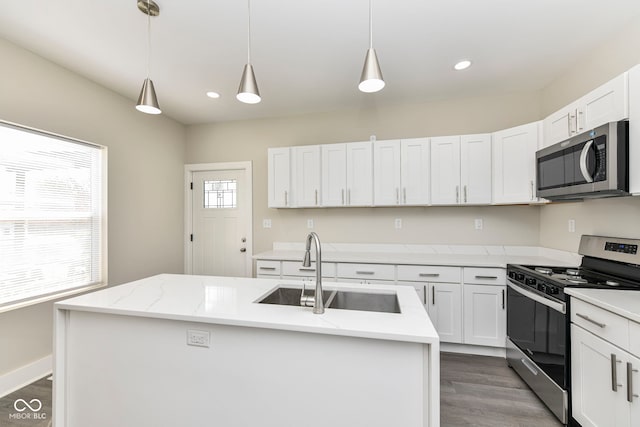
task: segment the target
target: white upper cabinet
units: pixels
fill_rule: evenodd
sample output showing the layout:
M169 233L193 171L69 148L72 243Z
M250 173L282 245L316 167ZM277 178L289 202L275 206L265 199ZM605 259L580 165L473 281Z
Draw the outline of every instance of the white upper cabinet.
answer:
M491 200L491 135L482 134L480 135L472 135L441 137L431 138L431 201L432 205L475 204L488 204Z
M542 122L536 122L500 131L493 134L493 203L498 204L521 203L529 203L538 201L535 195L536 182L535 163L535 153L538 148Z
M347 171L346 156L346 144L327 144L321 146L321 167L322 171L321 175L322 179L321 192L322 205L331 207L342 206L346 206L346 175Z
M301 146L293 147L292 188L296 207L316 207L321 205L321 150L318 144L313 146Z
M290 154L291 150L288 146L281 148L268 148L268 207L273 208L291 207L291 169Z
M383 205L425 205L429 203L429 141L427 137L403 140L377 141L373 143L374 173L374 204L378 206Z
M372 206L373 200L372 142L360 142L356 143L346 143L346 160L347 164L346 173L346 201L348 206Z
M492 165L491 152L492 147L490 134L481 134L479 135L467 135L461 136L460 145L460 151L461 165L460 169L461 179L460 178L461 189L460 202L464 204L490 204L492 199L492 184L491 163Z
M322 170L321 177L322 181L321 190L322 206L371 206L373 202L372 147L371 142L331 144L321 145L321 162Z
M560 142L573 136L589 130L608 122L623 120L629 117L628 74L624 73L592 91L578 100L550 115L544 121L544 147Z
M388 141L375 141L373 144L373 154L374 164L373 168L374 174L374 205L399 205L401 200L400 196L401 186L401 144L400 140L390 140Z

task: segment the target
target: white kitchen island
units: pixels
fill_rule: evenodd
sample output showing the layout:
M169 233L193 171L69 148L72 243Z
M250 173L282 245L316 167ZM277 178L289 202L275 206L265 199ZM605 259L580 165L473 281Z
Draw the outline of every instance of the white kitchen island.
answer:
M400 313L387 313L327 308L324 314L313 314L311 308L256 303L279 286L299 286L300 282L265 279L230 278L165 274L110 288L57 303L55 319L54 368L54 425L58 427L197 426L245 427L252 426L412 427L439 426L439 338L413 287L326 283L323 288L397 294Z

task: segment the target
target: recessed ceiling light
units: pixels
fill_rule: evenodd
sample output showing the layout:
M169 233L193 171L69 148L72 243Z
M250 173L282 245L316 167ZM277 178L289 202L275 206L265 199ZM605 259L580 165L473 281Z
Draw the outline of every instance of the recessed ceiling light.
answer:
M460 71L458 70L463 70L469 68L471 65L471 61L467 60L464 60L459 62L454 65L454 69Z
M216 92L212 91L208 91L206 94L208 97L213 98L215 99L220 98L220 94Z

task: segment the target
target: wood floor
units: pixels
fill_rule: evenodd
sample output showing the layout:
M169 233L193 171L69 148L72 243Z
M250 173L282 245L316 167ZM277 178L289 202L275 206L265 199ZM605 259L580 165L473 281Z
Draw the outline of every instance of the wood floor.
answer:
M464 426L483 427L563 427L521 380L514 371L506 366L506 361L500 358L442 353L441 358L441 427L460 427ZM41 379L26 387L0 399L0 427L49 427L51 418L52 382L46 379ZM42 408L38 413L41 419L16 419L14 404L17 399L23 399L27 402L38 398L42 403ZM28 409L22 413L32 413Z

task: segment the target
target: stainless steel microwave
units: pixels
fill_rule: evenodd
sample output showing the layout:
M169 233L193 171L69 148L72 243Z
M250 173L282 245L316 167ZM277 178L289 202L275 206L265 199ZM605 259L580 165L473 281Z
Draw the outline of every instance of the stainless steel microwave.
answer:
M606 124L536 152L537 196L552 200L570 200L628 195L628 121L620 121Z

